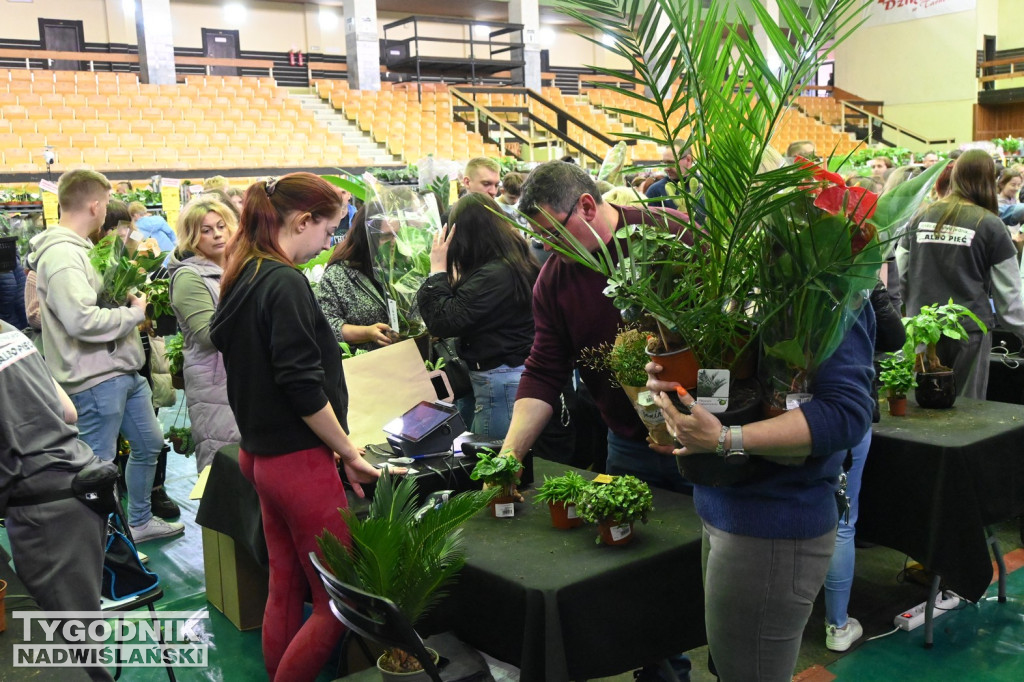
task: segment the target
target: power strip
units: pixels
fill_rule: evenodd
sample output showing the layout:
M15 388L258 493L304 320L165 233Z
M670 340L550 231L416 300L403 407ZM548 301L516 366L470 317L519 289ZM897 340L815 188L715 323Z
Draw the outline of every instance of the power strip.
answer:
M906 631L910 631L925 623L925 612L927 601L922 603L896 616L894 622L895 626ZM936 596L935 607L933 614L933 619L940 616L959 605L961 599L953 593L940 593Z

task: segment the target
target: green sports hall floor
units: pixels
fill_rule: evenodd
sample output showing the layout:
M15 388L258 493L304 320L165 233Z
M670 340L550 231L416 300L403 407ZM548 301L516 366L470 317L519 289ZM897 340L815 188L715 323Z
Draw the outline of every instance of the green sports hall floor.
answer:
M877 640L859 642L845 654L830 653L824 646L824 607L820 596L806 630L795 679L805 682L959 681L1014 682L1024 681L1024 570L1011 571L1024 563L1019 524L1015 521L995 527L1010 568L1006 604L997 604L994 584L979 604L963 606L935 621L935 648L923 649L923 627L910 632L900 631ZM201 531L194 521L198 503L187 498L196 480L194 460L170 454L165 488L182 509L181 519L186 525L185 536L143 544L142 549L150 556L149 567L159 575L165 596L157 605L158 610L177 611L209 609L205 637L210 649L210 667L200 670L177 669L178 680L245 681L264 679L259 630L239 632L221 613L206 603ZM890 632L894 615L925 600L927 588L899 578L908 559L901 553L881 547L857 550L857 565L850 612L862 622L867 638ZM706 648L690 651L694 668L691 678L694 682L714 681L706 666ZM126 669L121 679L130 682L168 679L163 669ZM174 420L177 408L165 408L160 416L166 427ZM634 678L629 673L603 679L607 682L625 682ZM334 679L332 668L323 672L318 682ZM6 545L6 534L0 531L0 541Z

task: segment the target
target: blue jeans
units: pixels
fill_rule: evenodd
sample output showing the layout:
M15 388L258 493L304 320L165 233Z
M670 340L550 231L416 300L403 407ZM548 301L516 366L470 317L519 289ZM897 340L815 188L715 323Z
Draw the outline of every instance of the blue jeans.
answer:
M649 448L646 442L637 441L622 437L609 430L608 437L606 473L613 475L632 475L654 486L692 495L692 485L679 473L675 456L663 455Z
M824 588L827 624L842 627L846 625L848 615L847 611L854 577L855 559L855 527L858 516L860 490L865 462L870 446L872 433L869 429L862 441L852 448L852 463L847 473L847 495L850 500L848 520L840 517L835 543L835 547L824 583Z
M469 371L475 400L475 411L471 429L473 433L493 439L504 439L508 431L519 382L525 366L510 367L506 365L501 365L493 369L484 371Z
M154 411L151 388L145 378L135 372L110 378L91 388L70 396L78 412L79 437L89 446L100 459L107 461L114 460L118 432L122 433L131 445L131 453L125 469L125 479L129 499L128 512L129 524L134 527L146 524L152 516L150 499L158 456L164 442L161 428Z

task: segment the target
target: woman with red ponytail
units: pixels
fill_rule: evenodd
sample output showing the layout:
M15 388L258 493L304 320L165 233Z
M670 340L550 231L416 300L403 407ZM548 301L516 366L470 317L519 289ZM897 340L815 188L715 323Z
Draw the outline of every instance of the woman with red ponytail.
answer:
M337 510L348 506L336 462L342 463L347 480L357 495L363 497L362 485L380 476L347 436L348 397L342 370L340 349L305 277L294 267L328 247L342 208L332 185L309 173L295 173L253 184L245 193L239 228L228 245L219 306L212 325L211 339L224 356L228 399L241 433L240 467L258 492L270 563L270 582L262 635L264 658L270 680L302 681L315 679L340 637L343 626L330 614L328 597L307 556L316 548L315 537L327 528L345 541L348 534ZM314 614L302 624L304 596L312 590Z

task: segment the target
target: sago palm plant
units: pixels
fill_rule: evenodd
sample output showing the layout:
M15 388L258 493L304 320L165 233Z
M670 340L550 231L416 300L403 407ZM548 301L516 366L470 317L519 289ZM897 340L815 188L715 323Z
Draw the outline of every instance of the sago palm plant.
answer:
M338 579L372 594L390 599L414 626L444 595L444 590L465 563L465 552L460 526L489 503L494 491L469 491L453 496L442 506L429 508L420 515L415 482L410 476L397 478L385 472L378 481L366 519L359 519L351 509L339 510L350 533L350 545L346 546L327 529L316 539L325 563ZM418 669L418 663L407 653L397 648L387 652L396 669Z

